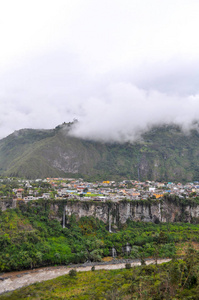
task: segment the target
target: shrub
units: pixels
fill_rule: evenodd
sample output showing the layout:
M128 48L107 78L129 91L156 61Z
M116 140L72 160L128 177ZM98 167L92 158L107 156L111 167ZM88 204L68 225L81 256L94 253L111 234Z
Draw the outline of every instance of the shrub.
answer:
M77 272L76 269L71 269L69 272L69 276L72 277L76 277L77 276Z
M126 263L125 266L126 269L130 269L131 268L131 264L130 263Z
M141 264L143 266L147 265L146 264L146 263L143 257L140 258Z

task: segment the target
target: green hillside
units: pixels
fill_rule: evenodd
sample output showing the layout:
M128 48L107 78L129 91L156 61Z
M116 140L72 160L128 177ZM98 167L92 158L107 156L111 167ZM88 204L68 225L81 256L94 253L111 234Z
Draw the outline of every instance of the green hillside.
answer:
M34 178L73 176L81 176L88 179L106 179L127 178L143 180L157 180L190 181L199 180L199 133L196 131L191 131L189 135L185 135L177 126L165 126L154 128L144 134L139 140L132 143L103 143L75 138L69 135L71 122L57 127L52 130L41 130L25 129L17 131L0 141L0 175Z

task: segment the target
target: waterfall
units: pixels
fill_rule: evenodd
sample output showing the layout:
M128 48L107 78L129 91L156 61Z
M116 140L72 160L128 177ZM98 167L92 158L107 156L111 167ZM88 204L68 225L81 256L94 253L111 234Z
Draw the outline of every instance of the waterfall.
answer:
M159 209L160 221L162 220L161 211L161 204L159 202Z
M113 246L112 249L112 256L113 258L117 256L117 253L115 248Z
M109 214L109 232L111 233L112 232L111 227L111 216Z
M127 218L130 218L130 210L131 206L130 208L130 203L127 203Z
M126 253L129 255L131 251L131 247L132 248L129 244L128 242L126 245Z
M66 206L64 206L63 213L63 228L65 228L65 222L66 210L65 212Z

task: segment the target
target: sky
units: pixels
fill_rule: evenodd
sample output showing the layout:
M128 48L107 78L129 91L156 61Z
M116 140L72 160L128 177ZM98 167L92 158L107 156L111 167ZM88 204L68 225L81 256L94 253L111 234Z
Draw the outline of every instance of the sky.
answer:
M53 128L60 124L78 119L78 123L70 134L83 138L108 141L133 141L143 132L155 125L175 123L180 125L186 132L195 125L195 121L199 121L199 41L198 36L199 20L198 16L199 8L199 1L194 0L89 0L16 0L0 1L0 37L1 41L0 54L0 139L17 130L24 128L39 128L48 129Z

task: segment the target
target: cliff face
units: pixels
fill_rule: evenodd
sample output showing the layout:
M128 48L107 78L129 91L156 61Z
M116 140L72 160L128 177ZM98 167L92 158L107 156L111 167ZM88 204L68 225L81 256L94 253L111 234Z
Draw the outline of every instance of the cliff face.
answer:
M88 216L92 216L97 218L106 223L111 223L117 225L126 223L128 219L133 221L154 222L173 222L178 221L183 218L184 222L190 222L194 218L199 218L199 206L192 207L190 206L182 207L168 201L160 202L155 202L151 204L145 203L126 202L112 203L101 203L76 202L72 202L68 201L64 208L64 212L66 218L74 214L78 219L82 217Z
M16 200L2 200L4 201L0 201L0 210L5 211L5 210L10 208L13 209L11 208L16 208Z
M65 202L62 200L46 201L40 202L40 205L50 204L50 218L54 218L61 222L65 226L68 221L70 216L74 215L78 219L82 217L95 217L107 224L119 226L119 224L125 224L127 220L148 222L175 222L177 221L190 222L194 219L199 219L199 205L183 205L175 203L169 200L149 202L135 201L108 202L102 202L72 201L68 200ZM16 208L20 203L15 200L0 201L0 208L2 211L10 208ZM32 201L28 204L36 205L37 201Z

